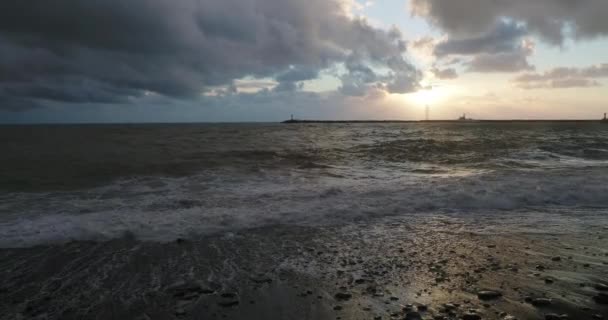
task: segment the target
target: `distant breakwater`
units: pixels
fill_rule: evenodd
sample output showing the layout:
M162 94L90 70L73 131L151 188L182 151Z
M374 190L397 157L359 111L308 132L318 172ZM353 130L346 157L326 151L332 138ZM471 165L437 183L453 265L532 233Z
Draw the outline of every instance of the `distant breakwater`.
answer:
M543 119L522 119L500 120L476 120L472 119L462 120L303 120L294 119L281 122L283 123L290 124L323 123L354 123L352 124L361 123L556 123L601 123L608 124L608 121L604 120L577 120L559 119L555 120Z

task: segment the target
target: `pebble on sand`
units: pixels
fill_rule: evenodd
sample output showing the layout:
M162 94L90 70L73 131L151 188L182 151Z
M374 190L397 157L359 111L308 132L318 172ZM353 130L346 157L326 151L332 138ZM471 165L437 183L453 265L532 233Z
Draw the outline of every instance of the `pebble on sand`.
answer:
M218 305L224 307L230 307L235 306L239 304L239 301L237 300L229 300L225 301L222 301L218 302Z
M482 290L477 293L478 298L482 300L487 300L496 299L502 296L502 293L498 291L490 290Z
M465 320L481 320L482 318L478 314L472 313L467 313L462 316L462 319Z
M604 293L599 293L599 294L593 297L594 301L599 304L608 304L608 294Z
M336 293L334 297L338 300L348 300L353 296L349 293L345 293L339 292L340 293Z
M542 306L547 306L552 304L552 300L547 298L528 298L530 299L526 299L526 301L537 307Z
M405 320L421 320L422 318L420 314L420 313L412 311L413 312L408 312L405 317Z

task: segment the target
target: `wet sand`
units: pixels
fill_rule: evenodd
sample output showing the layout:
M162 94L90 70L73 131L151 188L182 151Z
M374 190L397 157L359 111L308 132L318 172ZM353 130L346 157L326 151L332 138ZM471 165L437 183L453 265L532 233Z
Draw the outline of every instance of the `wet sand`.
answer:
M466 222L450 217L428 215L423 217L396 217L350 223L340 226L275 226L203 237L187 236L169 243L142 242L130 236L103 242L74 242L58 245L0 250L0 319L507 319L608 319L608 229L605 224L586 226L583 231L568 232L516 230L505 227L499 232L479 232L474 220Z

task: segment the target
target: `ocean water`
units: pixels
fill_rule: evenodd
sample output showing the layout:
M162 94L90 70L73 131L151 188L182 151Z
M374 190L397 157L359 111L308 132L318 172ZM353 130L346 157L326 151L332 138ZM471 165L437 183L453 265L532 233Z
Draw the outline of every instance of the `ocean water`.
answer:
M241 124L0 126L0 247L24 247L78 240L108 240L130 234L142 240L164 241L273 225L329 225L406 216L412 219L433 214L466 221L480 232L500 232L506 229L521 232L560 232L570 219L574 229L605 222L608 215L608 125L597 123L417 123L376 124ZM553 230L550 223L557 218L561 220Z

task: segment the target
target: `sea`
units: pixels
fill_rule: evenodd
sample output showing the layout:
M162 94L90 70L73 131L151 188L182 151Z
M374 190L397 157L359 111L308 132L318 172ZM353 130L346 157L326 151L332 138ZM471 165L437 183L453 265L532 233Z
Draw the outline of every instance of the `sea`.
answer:
M273 226L345 225L395 217L418 217L435 214L465 220L480 232L492 233L515 229L532 233L538 230L557 232L565 225L584 230L586 225L605 224L608 211L608 125L600 123L553 122L513 123L454 122L450 123L325 123L293 124L265 123L210 124L25 125L0 126L0 248L18 248L66 243L72 241L105 241L129 235L143 241L164 242Z

